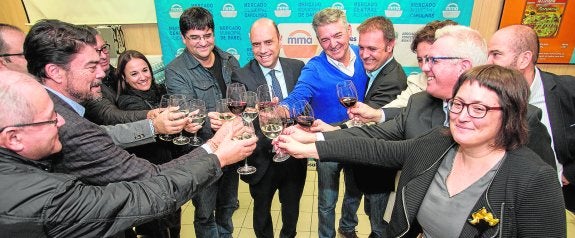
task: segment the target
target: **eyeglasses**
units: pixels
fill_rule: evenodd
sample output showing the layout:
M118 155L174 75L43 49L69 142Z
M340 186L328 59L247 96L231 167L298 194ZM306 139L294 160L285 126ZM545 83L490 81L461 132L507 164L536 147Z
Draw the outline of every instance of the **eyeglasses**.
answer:
M460 59L464 59L460 57L441 56L440 56L428 56L424 58L424 63L430 63L430 65L434 65L440 62L440 60L447 60Z
M493 110L502 110L502 107L491 107L481 104L477 103L473 103L467 104L457 99L453 99L448 101L448 107L449 111L456 114L460 114L463 110L464 107L467 107L467 111L469 116L473 118L480 119L485 117L488 111Z
M96 49L96 51L97 51L99 55L103 53L106 54L110 53L109 52L110 46L109 44L104 44L100 49Z
M58 115L55 111L55 114L56 116L54 120L49 120L40 122L28 123L27 123L12 125L0 128L0 133L4 131L6 128L11 127L22 127L33 126L37 126L53 124L54 124L55 127L58 123Z
M22 56L24 55L23 51L22 53L5 54L0 54L0 57L16 56Z
M214 36L213 33L210 33L206 34L202 35L204 36L196 35L191 35L184 37L191 41L196 42L198 42L202 40L208 41L212 39L213 39Z

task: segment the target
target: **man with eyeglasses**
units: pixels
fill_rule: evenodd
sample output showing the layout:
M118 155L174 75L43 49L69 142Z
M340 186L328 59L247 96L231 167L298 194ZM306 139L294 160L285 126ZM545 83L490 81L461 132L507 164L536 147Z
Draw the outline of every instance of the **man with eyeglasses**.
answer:
M0 149L0 212L0 229L3 237L113 237L124 229L172 213L186 202L199 190L221 174L220 167L239 161L250 154L255 148L256 138L234 141L231 134L224 136L225 142L212 154L181 161L178 166L160 171L156 171L129 183L110 178L110 183L105 186L96 186L85 183L90 181L84 174L67 172L77 176L60 173L52 173L53 165L57 163L50 155L60 152L65 146L60 142L59 131L69 123L76 124L75 120L66 120L56 112L58 106L53 103L45 88L36 81L32 75L14 71L0 71ZM134 167L126 167L116 158L108 158L116 161L115 165L127 170L140 168ZM79 44L85 50L92 51L92 56L96 54L91 46ZM225 132L232 130L231 123L221 131ZM75 70L78 65L74 62L69 70ZM101 171L101 176L105 176L106 171ZM102 169L95 166L88 169ZM132 156L131 160L140 160Z
M239 63L235 57L215 46L215 28L212 14L207 9L200 7L192 7L185 10L180 17L179 24L182 41L185 46L185 50L171 62L167 66L165 72L166 79L165 84L169 94L183 94L189 99L200 99L204 101L208 111L215 111L217 100L226 97L226 85L231 83L232 71L239 68ZM238 206L237 193L239 182L239 176L236 171L237 165L232 165L223 169L223 175L219 181L206 188L191 200L195 206L194 223L195 232L197 237L231 237L233 232L232 214ZM208 126L203 126L197 135L206 141L213 136L213 130ZM209 117L205 124L210 124Z
M120 80L116 75L116 70L110 63L110 46L103 38L96 29L88 26L84 26L96 36L96 44L95 48L99 55L99 63L106 74L102 81L101 87L102 97L96 100L89 100L81 104L86 108L85 118L99 125L116 125L116 124L133 122L148 119L153 119L157 117L159 113L159 109L147 110L122 110L117 107L117 87Z
M26 35L18 27L3 23L0 23L0 70L12 70L22 72L27 72L26 67L27 63L23 55L22 41L23 42Z
M295 139L304 143L312 142L318 140L325 140L328 144L331 140L358 136L378 138L389 140L404 140L418 137L436 126L448 126L448 101L452 96L453 86L461 74L474 66L485 64L487 60L487 47L484 39L477 31L465 26L446 26L437 30L435 35L436 39L429 51L422 69L428 78L426 91L417 93L411 96L407 105L398 116L391 120L371 126L357 127L334 131L313 134L297 130L290 136ZM542 159L555 168L552 151L550 147L550 138L543 124L539 122L541 111L533 106L528 107L529 140L528 147L538 154ZM391 220L398 218L394 209Z

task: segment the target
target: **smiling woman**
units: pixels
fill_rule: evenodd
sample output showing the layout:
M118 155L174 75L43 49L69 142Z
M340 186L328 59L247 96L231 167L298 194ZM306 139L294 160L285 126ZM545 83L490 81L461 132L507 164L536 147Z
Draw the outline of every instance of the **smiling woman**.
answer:
M414 237L421 232L427 237L565 237L565 217L564 202L554 169L541 160L539 156L524 146L528 137L526 114L529 89L521 74L514 70L494 65L486 65L470 69L459 77L449 104L450 117L449 130L444 127L438 127L414 139L403 141L391 141L361 137L345 137L328 141L319 141L312 144L301 144L292 136L279 136L279 147L288 151L292 156L308 158L316 157L323 161L366 164L372 166L383 166L402 170L397 190L395 205L390 223L388 236L399 237Z

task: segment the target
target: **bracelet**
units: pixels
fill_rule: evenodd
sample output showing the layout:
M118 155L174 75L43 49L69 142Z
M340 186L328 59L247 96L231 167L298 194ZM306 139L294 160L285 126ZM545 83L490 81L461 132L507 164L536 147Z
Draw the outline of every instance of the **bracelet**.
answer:
M149 124L151 129L152 135L155 135L155 131L153 123L153 120L152 119L148 119Z
M211 139L210 138L207 142L207 143L210 147L213 150L211 151L216 151L218 149L218 145Z

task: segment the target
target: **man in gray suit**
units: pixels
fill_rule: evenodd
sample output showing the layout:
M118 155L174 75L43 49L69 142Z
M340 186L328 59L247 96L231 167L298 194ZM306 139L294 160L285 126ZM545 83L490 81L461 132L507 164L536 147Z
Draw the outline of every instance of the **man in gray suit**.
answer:
M255 153L249 157L249 163L258 169L254 174L240 177L250 185L250 194L254 200L253 219L253 226L257 237L274 237L272 219L270 211L272 202L275 192L279 190L279 199L281 204L282 226L279 237L295 237L299 211L299 205L305 183L307 161L291 158L284 162L278 163L272 161L273 155L271 141L263 136L256 119L254 123L259 140ZM282 98L288 95L296 83L304 64L303 61L279 57L281 46L281 36L275 23L271 19L263 18L254 22L251 28L250 37L254 58L243 67L232 74L232 81L244 84L249 91L256 91L258 86L267 84L280 86Z
M517 69L522 73L530 86L531 94L529 98L529 103L541 109L543 113L541 120L551 137L558 170L558 175L563 187L563 193L568 215L568 234L575 234L575 228L575 182L575 77L566 75L557 75L543 71L536 67L539 49L538 36L532 28L524 25L513 25L498 30L489 41L489 53L488 62Z

